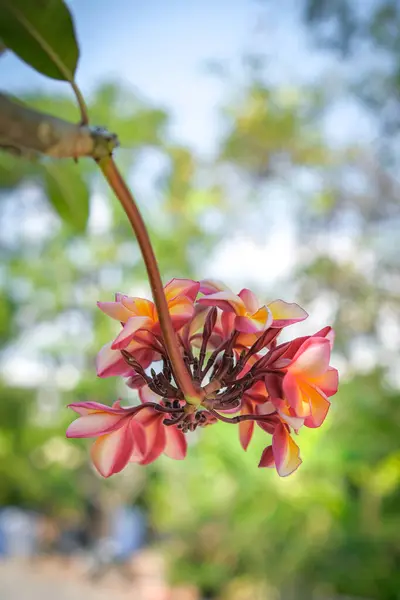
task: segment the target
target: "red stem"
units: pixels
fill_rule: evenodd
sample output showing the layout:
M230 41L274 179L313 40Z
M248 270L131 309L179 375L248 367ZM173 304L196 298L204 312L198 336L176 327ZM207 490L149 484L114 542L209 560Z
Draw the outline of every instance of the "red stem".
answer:
M222 415L215 410L207 406L207 410L214 416L225 423L233 424L237 424L244 421L268 421L270 415L255 415L253 414L239 415L232 418L229 418Z
M146 268L166 348L173 370L175 380L182 391L187 402L194 404L201 404L200 392L195 389L190 375L181 356L170 316L157 262L146 227L132 195L112 158L107 158L99 161L99 165L105 177L121 204L132 226L138 242Z

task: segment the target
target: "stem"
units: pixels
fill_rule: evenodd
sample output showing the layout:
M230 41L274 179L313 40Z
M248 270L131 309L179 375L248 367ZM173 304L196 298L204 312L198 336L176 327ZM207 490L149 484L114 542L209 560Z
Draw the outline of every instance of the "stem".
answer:
M151 408L157 411L158 412L165 414L179 414L183 412L183 408L167 408L155 403L151 402L147 402L132 408L131 413L135 415L136 414L142 410L146 408Z
M244 421L268 421L271 415L252 415L254 414L239 415L232 418L229 418L222 415L215 410L207 406L207 410L214 416L218 419L226 423L233 424L237 424Z
M80 125L88 125L89 121L88 113L86 104L80 89L74 80L71 80L70 83L73 90L78 104L81 117Z
M98 162L104 176L120 202L132 226L138 242L146 268L166 348L173 370L174 377L185 398L188 403L197 405L201 403L200 393L195 389L190 375L181 356L170 316L158 266L146 227L133 197L112 158L109 157Z

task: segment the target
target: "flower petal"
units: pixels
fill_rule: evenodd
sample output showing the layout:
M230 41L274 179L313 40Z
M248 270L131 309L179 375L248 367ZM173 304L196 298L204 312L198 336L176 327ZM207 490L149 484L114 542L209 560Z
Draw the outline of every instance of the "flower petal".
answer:
M149 317L153 321L156 315L154 303L151 301L143 298L137 297L122 296L121 299L122 304L132 312L134 316L144 316Z
M294 374L298 374L304 377L311 378L320 376L326 372L329 366L330 354L330 344L327 338L309 337L301 346L296 353L291 363L288 367L288 371Z
M268 421L257 421L257 425L262 429L268 433L273 434L277 425L281 423L281 420L278 414L275 413L268 416ZM257 409L257 413L259 412L260 406L258 406Z
M143 465L147 465L157 459L164 450L166 445L166 435L165 430L166 428L163 424L164 415L156 412L153 408L146 408L138 412L135 417L145 428L147 447L146 455L139 463Z
M332 327L328 326L325 327L313 335L313 337L323 337L329 340L331 348L332 351L334 343L335 336L335 332Z
M145 429L141 423L134 418L130 418L130 425L132 432L134 443L134 450L140 461L146 455L147 449L147 441Z
M168 302L168 308L174 328L177 331L190 321L194 313L194 309L193 302L188 298L184 296L179 296Z
M295 412L288 405L287 401L283 400L279 398L274 398L272 401L273 405L277 411L282 421L286 423L293 428L296 433L304 424L304 418L298 417L293 414Z
M232 334L234 329L235 323L235 314L230 312L222 312L220 318L220 324L221 332L223 339L228 339Z
M308 313L297 304L295 303L288 303L279 299L268 304L268 308L270 309L273 319L272 327L277 328L281 328L304 320L308 317Z
M256 413L259 415L271 415L276 412L276 407L275 407L273 402L272 401L268 401L261 404L257 404L256 407Z
M132 372L132 368L127 365L120 351L111 349L111 342L102 347L97 356L96 361L96 365L97 375L102 378L119 375L124 376L129 376Z
M283 398L282 382L282 378L277 374L272 373L268 373L265 378L265 385L271 398Z
M196 302L193 315L190 321L185 328L185 332L188 340L191 340L197 333L202 332L206 319L211 308L204 306L200 305Z
M97 302L97 305L104 313L112 318L117 320L121 322L125 322L133 315L128 309L119 302Z
M214 293L201 298L197 301L201 304L211 306L215 306L219 307L223 311L233 312L237 315L246 315L246 308L244 303L240 297L236 295L229 291L223 291Z
M112 414L105 412L93 412L92 414L88 414L80 417L71 423L67 429L66 433L66 437L71 438L81 438L96 437L110 432L122 426L123 417L118 414Z
M313 378L312 382L325 393L325 395L329 397L337 393L338 387L338 370L332 367L328 367L330 368L322 375L317 378Z
M133 339L136 332L140 329L150 329L152 326L152 321L149 317L145 316L133 316L128 319L120 333L114 341L111 346L111 350L120 350L126 348Z
M200 288L200 282L195 281L190 279L181 279L173 278L164 288L164 292L168 302L178 296L187 296L193 303L195 299Z
M199 291L204 294L207 295L222 291L231 291L222 281L218 280L201 280L200 283L200 287Z
M128 419L124 426L113 432L98 438L91 448L91 457L94 465L100 474L104 477L108 477L121 471L128 463L134 447L134 442L131 425Z
M159 403L162 398L157 394L150 389L148 385L143 385L139 390L139 396L140 400L142 403L151 402Z
M260 303L257 297L251 290L245 288L240 291L238 295L243 301L245 305L246 309L248 313L252 314L256 313L259 308Z
M253 334L240 333L237 338L235 346L238 347L247 348L253 345L258 339L260 335L259 333ZM229 313L223 313L227 315ZM230 314L231 318L233 315Z
M68 409L69 407L81 416L85 416L92 413L97 412L108 412L114 414L123 413L124 408L116 412L114 408L107 405L92 401L88 401L86 402L72 403L68 405Z
M308 386L307 393L310 399L311 414L304 420L304 426L311 428L317 428L321 426L324 421L326 417L330 407L330 403L323 392L317 389L312 386Z
M187 442L185 434L175 426L168 426L164 427L166 435L166 442L164 452L167 456L173 459L177 460L181 460L185 458L187 451Z
M271 444L270 446L266 447L263 452L258 466L260 468L264 467L271 468L275 467L275 462L273 452Z
M272 322L272 316L269 310L266 306L263 306L255 313L250 316L237 316L235 320L235 328L239 331L243 333L248 334L258 333L264 331L269 327Z
M257 381L245 392L244 397L249 398L252 402L259 403L263 403L267 400L268 396L268 392L265 385L264 381Z
M239 438L242 448L246 451L252 438L254 430L255 420L249 420L247 421L243 421L239 423ZM246 415L254 413L253 406L251 401L245 398L243 398L241 410L241 415Z
M136 389L137 390L144 386L146 383L142 375L135 373L133 375L128 378L125 382L128 387L132 389Z
M272 443L273 454L278 474L282 477L284 477L290 474L296 470L302 462L302 461L299 455L299 449L297 445L291 437L286 426L282 424L278 424L273 434Z
M302 418L307 417L311 411L308 397L303 394L302 388L298 380L291 372L287 372L283 380L283 389L284 395L295 414L295 416Z

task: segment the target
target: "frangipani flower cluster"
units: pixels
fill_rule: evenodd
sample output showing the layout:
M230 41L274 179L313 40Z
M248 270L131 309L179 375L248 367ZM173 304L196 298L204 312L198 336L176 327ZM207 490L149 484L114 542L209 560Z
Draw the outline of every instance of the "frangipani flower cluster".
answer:
M174 279L165 286L164 291L170 315L187 371L198 394L198 400L186 398L179 386L167 353L156 309L152 301L116 293L115 302L99 302L98 306L107 315L120 323L120 329L114 340L101 349L97 358L98 377L123 376L129 388L137 389L140 402L137 406L123 408L118 401L109 406L93 402L74 403L69 406L80 416L68 428L67 437L97 438L91 452L94 465L104 478L119 472L131 461L144 465L153 462L163 453L174 459L183 459L187 454L187 433L220 421L238 425L240 442L245 451L252 439L255 423L273 438L261 455L259 467L275 467L280 476L286 476L296 470L301 463L299 449L292 436L302 427L315 428L322 425L330 406L329 397L336 393L338 385L338 371L329 366L333 337L332 329L327 327L310 336L301 337L289 342L279 343L279 336L283 328L307 318L307 314L299 305L278 300L263 305L249 289L242 289L237 296L220 282Z

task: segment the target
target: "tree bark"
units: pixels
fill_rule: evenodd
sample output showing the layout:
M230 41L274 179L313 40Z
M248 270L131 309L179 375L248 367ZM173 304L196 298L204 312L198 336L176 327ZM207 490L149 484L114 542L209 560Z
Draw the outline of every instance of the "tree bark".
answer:
M55 158L76 158L88 156L98 160L111 155L112 151L118 144L117 136L101 128L92 127L71 123L64 120L32 109L0 92L0 149L30 158L34 158L38 155L44 155Z

